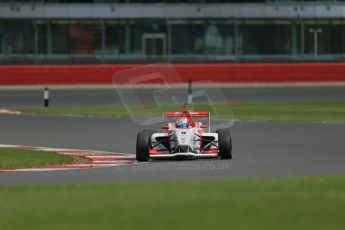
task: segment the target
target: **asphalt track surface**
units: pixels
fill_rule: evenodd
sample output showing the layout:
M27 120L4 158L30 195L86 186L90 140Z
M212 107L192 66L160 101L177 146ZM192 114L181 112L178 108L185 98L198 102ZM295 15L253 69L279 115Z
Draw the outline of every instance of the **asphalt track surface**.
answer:
M95 182L133 181L192 179L212 179L252 177L272 177L341 174L345 174L345 147L344 142L345 124L297 123L272 122L235 122L232 128L232 135L234 146L234 160L218 160L158 161L133 165L108 168L42 172L0 172L0 184L84 183ZM113 118L31 115L0 115L0 144L9 144L99 150L129 153L134 153L136 133L145 127L136 126L129 118Z
M244 87L236 88L230 87L218 89L219 88L204 89L196 88L194 92L200 91L211 93L218 90L215 94L214 102L233 101L287 101L330 100L345 100L345 86L320 86L304 87ZM71 90L65 90L50 88L50 104L54 106L92 105L96 105L117 104L122 103L118 92L114 89L79 90L75 89ZM0 108L8 107L12 108L21 107L34 107L43 105L43 90L0 90ZM167 90L151 89L138 89L130 91L121 91L121 94L131 93L138 97L144 103L167 103L172 102L168 95L175 95L180 103L185 101L187 93L187 89L172 89L168 92ZM205 97L195 98L196 102L205 102ZM218 94L220 92L222 96L221 99Z

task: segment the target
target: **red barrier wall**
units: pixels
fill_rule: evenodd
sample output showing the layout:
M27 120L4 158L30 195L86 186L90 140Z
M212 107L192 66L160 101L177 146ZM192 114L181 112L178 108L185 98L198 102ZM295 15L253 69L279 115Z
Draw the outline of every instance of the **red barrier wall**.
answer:
M211 80L220 83L275 83L330 82L345 82L345 63L322 63L292 64L287 64L178 64L174 65L180 78L185 82L190 79L194 81L205 80ZM32 66L0 66L0 85L23 85L46 84L111 84L114 73L120 71L144 65L120 65L66 65ZM172 67L169 65L159 65L163 69ZM157 83L162 82L153 80L151 83Z

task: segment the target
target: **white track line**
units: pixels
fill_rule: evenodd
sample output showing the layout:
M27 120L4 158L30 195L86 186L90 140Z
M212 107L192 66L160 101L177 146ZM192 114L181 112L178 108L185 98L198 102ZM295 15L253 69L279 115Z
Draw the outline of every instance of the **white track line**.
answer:
M0 109L0 114L21 114L21 112L20 111L5 109Z

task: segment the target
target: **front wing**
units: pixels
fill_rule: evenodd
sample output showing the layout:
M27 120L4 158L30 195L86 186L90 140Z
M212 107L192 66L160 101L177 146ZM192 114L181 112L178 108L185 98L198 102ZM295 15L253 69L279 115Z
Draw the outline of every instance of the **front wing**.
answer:
M161 151L150 150L150 158L155 159L164 159L183 158L217 158L218 156L218 151L203 153L202 154L198 153L186 152L169 153L165 153Z

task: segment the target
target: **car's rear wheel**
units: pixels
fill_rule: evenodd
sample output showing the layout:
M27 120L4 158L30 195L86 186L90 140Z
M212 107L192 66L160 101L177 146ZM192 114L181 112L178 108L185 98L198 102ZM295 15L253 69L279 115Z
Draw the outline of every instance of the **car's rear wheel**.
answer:
M147 132L139 132L137 136L136 153L136 157L137 161L141 161L142 162L147 161L150 159L149 155L150 145L149 141L150 137L150 134Z
M231 138L230 129L220 129L222 130L217 130L218 136L219 154L220 159L232 159L232 143Z

